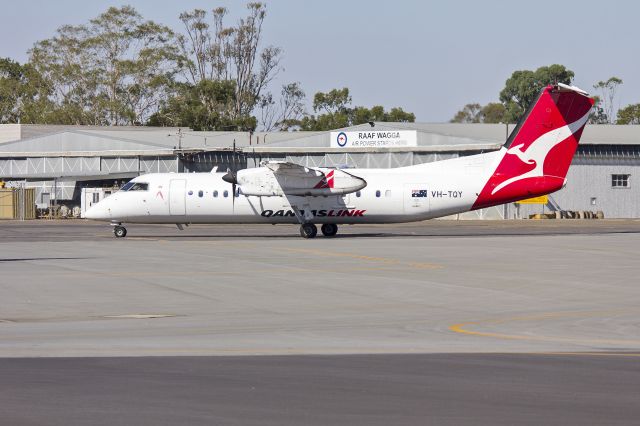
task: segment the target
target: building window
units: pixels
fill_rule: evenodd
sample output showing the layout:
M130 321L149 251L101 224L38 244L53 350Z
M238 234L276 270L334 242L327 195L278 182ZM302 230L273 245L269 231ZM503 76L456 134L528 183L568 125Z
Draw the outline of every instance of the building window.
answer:
M590 204L594 206L597 204L597 198L595 197L591 197L590 200Z
M386 190L385 193L385 197L391 197L391 190Z
M201 199L202 198L204 194L202 190L201 189L198 193L198 195Z
M380 190L376 190L376 194L375 192L376 197L380 197L381 196L381 192Z
M218 192L219 191L215 190L213 192L213 197L217 198L218 196Z
M628 174L612 174L612 188L629 188L630 186L630 175Z

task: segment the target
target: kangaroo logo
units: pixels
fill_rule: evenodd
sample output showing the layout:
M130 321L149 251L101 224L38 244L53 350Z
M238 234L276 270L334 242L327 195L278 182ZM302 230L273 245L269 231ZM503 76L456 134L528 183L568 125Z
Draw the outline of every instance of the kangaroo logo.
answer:
M323 177L314 188L315 189L334 188L334 170L331 170L324 176Z
M547 156L552 148L564 141L578 130L584 126L589 117L589 111L581 118L574 122L548 132L540 136L534 141L523 151L524 143L510 148L506 152L506 154L515 155L526 164L536 164L533 169L520 175L508 179L499 184L492 190L491 195L493 195L500 190L513 183L527 178L536 177L541 177L544 175L543 166Z

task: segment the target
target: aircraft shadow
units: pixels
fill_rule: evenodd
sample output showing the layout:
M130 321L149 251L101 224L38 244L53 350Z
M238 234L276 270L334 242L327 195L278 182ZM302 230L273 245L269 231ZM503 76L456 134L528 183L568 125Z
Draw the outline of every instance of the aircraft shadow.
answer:
M638 234L640 231L619 231L585 232L576 231L574 232L503 232L481 233L382 233L341 233L332 237L325 237L319 234L315 239L388 238L435 238L439 237L454 238L508 237L537 236L589 235L616 234ZM244 234L210 234L188 235L160 235L154 234L130 235L130 239L143 238L178 240L223 239L302 239L296 232L288 235L276 234L264 234L260 235Z
M86 260L92 258L86 257L34 257L32 258L0 258L0 262L11 262L32 261L56 260Z

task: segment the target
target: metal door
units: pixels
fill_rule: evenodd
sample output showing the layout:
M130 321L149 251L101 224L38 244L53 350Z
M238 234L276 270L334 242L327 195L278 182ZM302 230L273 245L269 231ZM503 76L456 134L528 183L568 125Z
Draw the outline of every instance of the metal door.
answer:
M169 198L169 209L170 215L186 215L186 190L186 180L182 179L173 179L170 181Z

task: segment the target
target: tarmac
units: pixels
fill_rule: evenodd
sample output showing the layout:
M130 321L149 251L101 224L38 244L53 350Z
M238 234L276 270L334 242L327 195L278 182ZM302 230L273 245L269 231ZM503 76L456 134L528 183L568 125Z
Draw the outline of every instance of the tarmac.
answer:
M115 240L108 225L81 221L0 222L0 389L0 418L13 419L12 424L99 424L104 412L119 413L110 424L422 424L429 418L439 424L633 424L638 418L640 359L640 285L640 220L437 221L412 224L341 227L337 238L300 239L296 226L192 226L183 231L167 225L129 225L127 238ZM34 400L42 402L31 412L22 412ZM79 400L80 412L67 406Z

